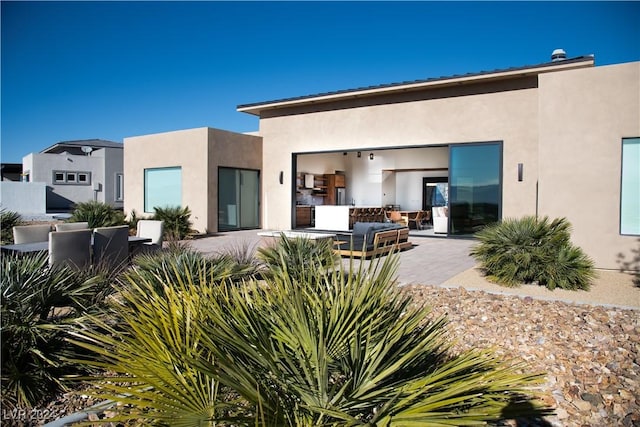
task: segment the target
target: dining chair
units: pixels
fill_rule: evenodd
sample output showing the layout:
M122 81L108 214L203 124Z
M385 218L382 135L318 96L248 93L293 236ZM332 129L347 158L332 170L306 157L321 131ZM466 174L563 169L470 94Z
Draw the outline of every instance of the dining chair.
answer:
M389 217L390 221L395 223L400 224L404 226L408 226L408 218L400 213L400 211L399 211L394 210L390 212Z
M141 237L152 238L151 242L146 242L140 245L140 251L144 253L159 251L162 247L163 241L163 221L157 220L139 220L137 224L136 236Z
M44 242L48 241L51 228L49 224L40 224L36 225L14 226L13 231L14 243L17 244L29 243Z
M48 234L49 248L49 266L65 265L77 268L81 268L90 264L91 260L91 244L92 232L88 229L83 230L53 231Z
M127 224L122 226L100 227L95 229L93 233L93 257L94 264L106 263L112 266L124 266L128 259L129 254L128 245L129 228Z
M72 230L89 229L89 223L87 222L68 222L64 223L61 223L55 224L55 227L56 231L67 231Z

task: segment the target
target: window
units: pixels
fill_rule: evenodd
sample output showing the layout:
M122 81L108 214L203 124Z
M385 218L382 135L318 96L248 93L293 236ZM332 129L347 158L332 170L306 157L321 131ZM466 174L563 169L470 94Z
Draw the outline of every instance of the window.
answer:
M117 173L115 177L116 181L115 186L115 201L123 201L124 197L124 181L123 174L121 173Z
M144 211L147 213L153 213L155 207L182 206L181 191L181 167L169 167L165 168L144 169Z
M245 229L259 228L259 186L260 180L259 175L259 171L251 170L220 167L218 173L218 230L223 231Z
M91 172L61 171L53 171L53 183L56 184L86 185L91 185Z
M449 226L451 234L470 234L475 232L483 226L497 221L501 219L502 169L502 143L479 143L477 144L468 144L452 145L450 149Z
M620 233L624 235L640 235L640 138L626 138L622 140L622 162L621 185L620 228Z

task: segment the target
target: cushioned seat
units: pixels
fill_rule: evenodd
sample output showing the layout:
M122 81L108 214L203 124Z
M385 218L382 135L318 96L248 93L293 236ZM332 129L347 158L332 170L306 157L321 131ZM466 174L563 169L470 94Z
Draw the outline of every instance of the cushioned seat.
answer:
M349 256L362 256L367 257L385 254L394 249L402 249L412 246L408 240L408 228L394 223L368 222L355 222L351 236L344 235L338 238L336 244L337 248L336 251L342 255Z
M80 230L84 230L89 229L89 223L87 222L69 222L67 223L63 223L55 224L56 231L61 231Z
M50 225L47 224L43 225L38 224L36 225L14 226L13 231L14 243L17 244L30 243L43 242L47 242L49 238L49 233L51 229Z

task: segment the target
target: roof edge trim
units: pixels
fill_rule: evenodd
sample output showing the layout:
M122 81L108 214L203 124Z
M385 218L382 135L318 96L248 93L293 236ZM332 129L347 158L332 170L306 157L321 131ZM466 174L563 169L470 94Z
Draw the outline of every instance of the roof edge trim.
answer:
M486 72L481 72L418 80L410 82L394 83L368 87L335 91L331 92L255 103L238 105L237 111L259 116L262 111L280 108L297 106L334 101L345 99L378 95L396 92L414 90L445 85L469 83L501 78L506 78L551 72L569 69L593 66L595 61L593 54L554 62L550 62L531 66L502 69Z

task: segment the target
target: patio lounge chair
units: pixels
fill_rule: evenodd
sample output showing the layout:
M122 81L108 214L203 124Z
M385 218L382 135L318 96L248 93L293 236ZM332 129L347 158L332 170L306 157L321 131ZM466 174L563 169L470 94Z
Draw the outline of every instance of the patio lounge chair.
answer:
M46 224L42 225L36 225L14 226L13 231L14 243L17 244L29 243L44 242L48 241L49 237L49 233L51 229L50 225Z
M69 222L67 223L60 223L55 225L56 231L65 231L74 230L89 229L89 223L87 222Z
M48 237L49 243L49 265L53 266L65 264L72 267L81 268L90 264L91 260L91 239L92 233L90 229L80 230L59 231L50 232Z
M137 224L136 236L151 238L151 242L145 243L139 245L139 252L144 253L154 252L159 250L162 248L163 240L163 221L155 220L139 220Z
M94 241L93 245L94 253L94 263L98 263L105 262L113 266L119 266L123 265L127 262L129 254L128 245L128 236L129 228L127 225L119 226L96 228L94 231Z
M392 223L380 223L358 222L354 225L352 234L339 237L334 243L335 251L343 256L351 256L368 258L373 256L384 255L393 250L401 250L414 246L408 241L409 233L409 229L400 225Z

